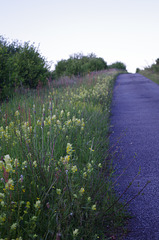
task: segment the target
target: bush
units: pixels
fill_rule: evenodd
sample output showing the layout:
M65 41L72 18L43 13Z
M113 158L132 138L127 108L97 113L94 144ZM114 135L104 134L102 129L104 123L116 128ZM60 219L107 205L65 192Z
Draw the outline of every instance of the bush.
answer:
M112 68L118 69L125 70L126 70L126 65L124 63L120 62L116 62L112 64L107 67Z
M49 67L44 58L40 54L33 44L29 46L29 42L25 42L23 45L16 41L9 43L1 35L0 40L0 94L0 101L11 96L16 86L17 87L22 87L36 88L39 81L44 85L46 84L46 79L49 73Z
M101 58L97 58L94 53L93 55L92 53L87 56L85 56L82 54L75 54L71 56L70 57L70 58L66 60L62 60L57 63L55 69L55 73L57 78L64 76L79 76L84 75L90 72L103 70L106 69L107 69L107 63Z

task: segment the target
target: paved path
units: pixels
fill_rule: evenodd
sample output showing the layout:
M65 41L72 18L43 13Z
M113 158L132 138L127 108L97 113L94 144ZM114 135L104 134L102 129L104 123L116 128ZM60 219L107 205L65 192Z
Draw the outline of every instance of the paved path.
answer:
M129 207L130 212L134 216L129 223L129 228L130 232L125 239L128 240L159 240L159 86L148 79L138 74L122 74L117 78L114 93L112 105L112 115L111 119L112 129L112 133L110 139L111 145L115 144L113 150L117 152L114 155L114 163L116 164L117 174L120 174L129 164L131 162L130 166L120 178L116 187L119 193L122 193L137 174L141 167L141 172L139 176L135 178L133 183L125 195L128 201L140 191L148 181L151 181L143 191L143 195L138 196L138 197L130 202Z

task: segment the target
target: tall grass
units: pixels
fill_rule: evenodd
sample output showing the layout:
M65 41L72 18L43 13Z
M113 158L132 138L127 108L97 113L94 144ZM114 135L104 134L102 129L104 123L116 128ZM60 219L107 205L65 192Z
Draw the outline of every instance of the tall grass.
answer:
M144 76L150 79L156 83L159 84L159 73L155 72L150 68L142 70L140 70L139 73Z
M119 72L112 73L111 71L91 74L84 78L65 81L51 85L49 88L41 89L23 94L17 94L12 100L7 103L3 103L0 107L0 154L1 158L0 163L0 239L14 239L18 240L35 239L59 239L72 240L78 239L82 240L91 239L111 239L110 237L115 234L122 225L125 217L124 212L120 207L119 203L113 204L116 200L111 183L111 177L113 172L108 154L109 143L108 139L110 107L113 86L115 77Z

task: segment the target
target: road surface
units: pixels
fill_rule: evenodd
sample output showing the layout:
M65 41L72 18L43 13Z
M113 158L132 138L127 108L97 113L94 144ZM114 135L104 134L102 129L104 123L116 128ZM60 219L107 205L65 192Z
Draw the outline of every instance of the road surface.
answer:
M130 202L128 208L133 217L129 222L128 227L129 231L128 235L123 239L128 240L159 240L159 85L155 84L155 83L139 74L123 74L118 76L114 89L114 92L112 104L111 129L112 133L110 139L110 143L113 148L114 164L116 164L117 173L118 177L123 171L125 171L118 180L115 187L119 194L123 193L130 182L133 180L132 184L124 196L122 200L126 199ZM142 193L137 198L133 199L133 198L143 189ZM148 181L151 182L144 188Z

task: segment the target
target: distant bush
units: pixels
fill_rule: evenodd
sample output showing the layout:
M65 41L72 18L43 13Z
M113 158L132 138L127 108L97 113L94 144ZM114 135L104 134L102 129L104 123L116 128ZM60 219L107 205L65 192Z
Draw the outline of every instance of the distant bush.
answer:
M97 58L95 54L92 54L92 53L87 56L84 56L82 53L71 55L69 59L65 60L58 61L58 62L55 67L55 74L57 78L61 77L62 76L79 76L84 75L90 72L103 70L106 69L107 69L107 63L101 58Z
M159 73L159 57L158 60L157 58L155 62L157 63L152 64L150 68L153 72L158 73Z
M5 40L1 35L0 37L0 100L10 97L15 87L23 87L36 88L39 81L44 85L46 83L46 79L49 73L49 67L44 58L40 54L33 44L31 45L26 41L23 45L16 41L10 43Z
M113 68L117 69L126 70L126 65L124 63L120 62L118 62L118 61L108 66L109 68Z

